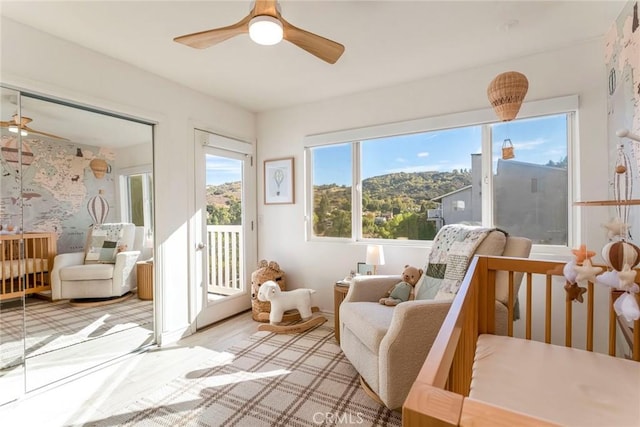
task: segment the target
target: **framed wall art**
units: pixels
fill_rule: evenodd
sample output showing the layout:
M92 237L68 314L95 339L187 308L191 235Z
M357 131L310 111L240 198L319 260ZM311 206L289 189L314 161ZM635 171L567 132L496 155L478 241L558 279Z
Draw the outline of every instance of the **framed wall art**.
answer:
M294 157L289 158L285 158L269 160L264 160L264 204L294 204Z
M373 266L362 262L358 262L357 265L357 274L362 275L372 275L373 273Z

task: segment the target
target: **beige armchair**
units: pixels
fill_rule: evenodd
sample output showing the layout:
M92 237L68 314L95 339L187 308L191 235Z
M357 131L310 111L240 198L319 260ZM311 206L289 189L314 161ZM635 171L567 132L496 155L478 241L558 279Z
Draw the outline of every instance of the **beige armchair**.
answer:
M117 244L120 248L113 247L113 259L106 261L95 261L87 260L87 253L89 247L85 248L84 252L60 254L55 257L51 277L52 300L73 299L117 298L136 288L136 263L142 250L144 234L144 227L137 227L131 223L102 224L106 227L116 227L118 231ZM86 246L91 246L92 232L90 228ZM93 248L100 254L100 248Z
M389 408L394 409L401 407L422 366L451 305L451 299L442 300L432 299L407 301L392 307L381 305L378 301L391 288L401 280L399 275L385 276L359 276L354 278L347 295L340 307L340 344L343 352L359 373L366 391ZM529 257L531 241L525 238L508 236L506 240L503 233L494 231L489 234L500 233L503 243L497 253L488 236L477 248L475 254L517 257ZM506 331L508 293L508 277L500 272L497 281L496 298L497 330ZM516 275L516 292L523 275Z

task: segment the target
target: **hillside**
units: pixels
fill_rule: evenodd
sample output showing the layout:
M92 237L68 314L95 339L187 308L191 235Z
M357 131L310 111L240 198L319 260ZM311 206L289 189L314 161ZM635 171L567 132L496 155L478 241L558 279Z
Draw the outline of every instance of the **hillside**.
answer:
M465 170L459 171L455 170L451 172L435 172L397 173L368 178L363 181L363 234L367 237L395 237L430 238L435 231L433 224L426 221L426 211L437 206L429 200L471 184L471 173ZM348 237L351 230L351 187L332 184L314 187L314 227L316 235ZM240 181L207 187L208 224L239 224L241 219L240 197L241 193ZM414 231L407 232L408 227ZM410 235L418 232L418 236Z
M414 240L427 240L433 238L436 231L434 222L427 220L427 210L436 208L437 204L429 200L471 184L471 175L469 171L439 172L394 173L365 179L363 183L363 207L362 230L363 238L408 238ZM351 187L334 185L320 185L314 188L314 233L319 236L351 237Z
M206 199L208 216L207 220L207 224L218 225L237 225L241 224L241 182L237 182L227 183L219 185L211 185L206 187Z
M240 200L241 192L241 182L233 182L219 185L211 185L206 187L206 197L207 205L218 206L227 206L231 200Z

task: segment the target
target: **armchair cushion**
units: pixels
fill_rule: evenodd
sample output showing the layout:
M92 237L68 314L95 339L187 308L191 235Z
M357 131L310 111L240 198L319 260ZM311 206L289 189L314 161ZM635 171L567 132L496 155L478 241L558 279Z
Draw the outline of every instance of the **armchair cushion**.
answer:
M381 341L386 334L391 323L394 312L394 307L378 304L373 304L369 302L356 302L349 305L349 309L340 312L341 323L349 324L354 335L370 350L377 353ZM344 320L342 316L345 316Z
M105 280L112 279L114 270L114 264L93 264L89 265L76 265L70 266L60 269L59 275L61 280L71 281L84 280Z

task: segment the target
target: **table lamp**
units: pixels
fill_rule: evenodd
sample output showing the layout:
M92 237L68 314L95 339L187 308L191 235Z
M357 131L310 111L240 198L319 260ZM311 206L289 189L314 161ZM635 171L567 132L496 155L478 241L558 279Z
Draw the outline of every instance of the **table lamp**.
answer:
M384 254L382 245L368 245L367 247L366 258L365 263L373 266L373 275L377 274L377 266L385 264Z

